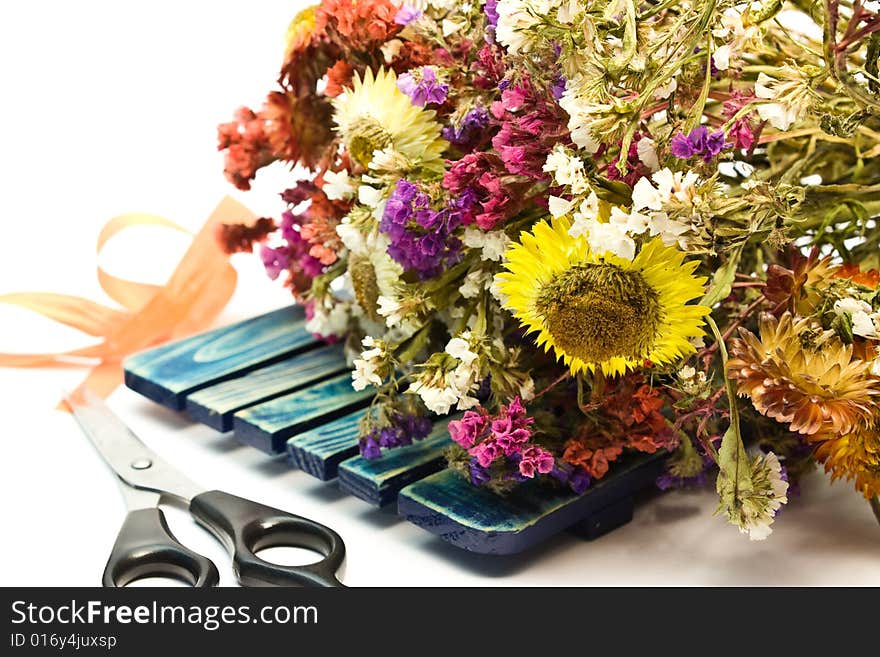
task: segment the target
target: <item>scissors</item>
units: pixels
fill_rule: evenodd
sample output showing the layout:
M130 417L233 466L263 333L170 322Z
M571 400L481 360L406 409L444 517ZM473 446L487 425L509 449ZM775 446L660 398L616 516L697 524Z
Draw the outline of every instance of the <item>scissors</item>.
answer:
M244 586L285 586L342 587L336 575L345 558L344 542L335 531L317 522L217 490L206 490L184 476L151 450L91 390L81 389L65 398L79 425L115 474L128 510L104 571L103 586L120 587L146 577L172 577L196 587L212 587L219 583L219 574L214 562L180 544L170 530L159 504L169 503L183 508L222 543L231 555L237 581ZM288 566L269 563L256 555L262 549L280 546L306 548L324 555L319 562L302 566Z

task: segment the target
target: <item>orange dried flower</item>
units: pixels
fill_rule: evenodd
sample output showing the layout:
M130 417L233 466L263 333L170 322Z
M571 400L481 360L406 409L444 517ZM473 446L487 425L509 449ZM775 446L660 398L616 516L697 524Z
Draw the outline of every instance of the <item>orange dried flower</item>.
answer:
M764 312L759 319L760 339L741 327L740 338L731 341L727 375L736 381L740 395L748 396L758 412L779 422L789 424L792 431L808 435L824 434L839 435L849 433L864 425L877 410L877 396L880 392L880 380L870 374L871 363L854 357L852 345L844 345L832 332L815 329L807 319L794 320L788 312L778 319Z
M373 50L398 33L403 27L393 22L400 7L387 0L324 0L316 12L316 30L326 30L327 36L343 49L366 52Z
M810 315L821 302L823 289L829 280L835 276L840 266L832 264L830 256L820 258L818 248L813 248L808 256L803 256L799 251L793 250L790 257L790 269L774 263L768 267L767 284L763 293L769 301L799 315Z
M847 263L841 266L835 273L835 278L839 278L848 279L857 284L872 289L876 289L880 283L880 272L876 269L870 269L866 271L861 271L858 264Z
M820 441L815 452L815 457L824 464L826 472L831 472L832 481L839 478L854 480L855 488L868 499L875 495L880 495L880 428L875 424L870 424L846 435L828 437Z
M622 452L623 448L620 444L601 447L588 447L575 439L571 439L566 443L563 455L563 460L586 471L593 478L598 479L607 474L611 463L617 459Z
M644 383L644 376L636 374L610 381L596 412L579 430L577 435L566 442L562 459L570 464L583 469L593 478L600 478L606 474L610 464L618 458L625 448L652 454L662 448L675 447L676 438L662 412L666 401L661 395L659 390Z
M351 86L352 77L355 69L349 63L344 60L338 60L334 65L327 70L327 84L324 92L327 97L333 98L342 93L344 87Z

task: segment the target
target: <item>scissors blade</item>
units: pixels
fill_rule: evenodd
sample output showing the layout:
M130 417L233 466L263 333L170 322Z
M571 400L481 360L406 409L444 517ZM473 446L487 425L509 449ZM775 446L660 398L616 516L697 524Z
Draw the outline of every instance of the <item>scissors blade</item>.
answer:
M192 482L145 445L109 408L100 398L87 388L82 388L64 397L77 422L105 461L123 483L134 488L152 491L169 496L188 506L190 500L205 489Z

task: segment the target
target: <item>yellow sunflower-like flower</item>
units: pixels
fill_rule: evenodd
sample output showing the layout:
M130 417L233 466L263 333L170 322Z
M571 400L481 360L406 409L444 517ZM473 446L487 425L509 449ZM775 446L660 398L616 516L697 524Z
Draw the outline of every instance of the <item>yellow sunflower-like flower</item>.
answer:
M499 274L499 289L507 298L505 304L530 332L537 332L537 344L555 352L574 373L599 369L605 374L616 375L641 366L646 359L658 364L670 363L693 352L694 348L689 339L704 335L701 326L709 308L687 303L703 294L705 279L693 276L697 261L683 263L683 254L675 248L664 246L659 238L647 243L631 261L611 253L599 254L592 252L585 236L569 236L570 221L562 216L551 223L539 221L530 232L522 232L520 243L511 245L507 253L506 272Z
M374 75L368 68L362 80L356 73L353 82L353 86L333 100L334 118L339 133L351 157L364 167L368 167L376 152L391 151L402 155L413 164L418 163L421 168L442 170L443 166L441 156L447 144L440 136L441 126L434 120L436 112L413 106L409 98L397 88L395 72L381 69Z

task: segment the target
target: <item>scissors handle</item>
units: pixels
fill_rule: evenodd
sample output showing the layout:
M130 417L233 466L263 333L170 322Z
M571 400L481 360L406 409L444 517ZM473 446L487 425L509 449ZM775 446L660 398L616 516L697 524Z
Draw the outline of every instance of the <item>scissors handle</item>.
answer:
M103 582L104 587L123 587L138 579L149 577L168 577L180 580L194 587L213 587L219 583L219 574L217 568L209 559L190 550L178 542L170 530L160 508L143 508L129 512L121 528L104 571Z
M245 586L283 586L344 587L336 575L345 558L345 547L341 537L332 529L311 520L220 491L203 492L193 498L190 504L190 514L222 541L230 551L238 581ZM281 546L306 548L324 555L320 562L301 566L289 566L274 564L259 558L256 553L265 548Z

